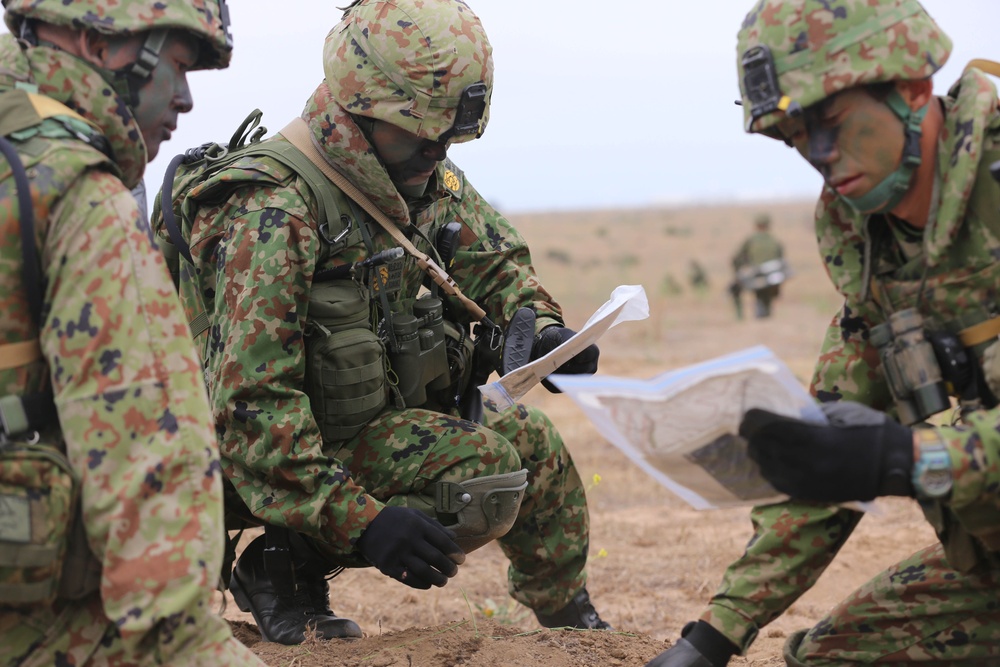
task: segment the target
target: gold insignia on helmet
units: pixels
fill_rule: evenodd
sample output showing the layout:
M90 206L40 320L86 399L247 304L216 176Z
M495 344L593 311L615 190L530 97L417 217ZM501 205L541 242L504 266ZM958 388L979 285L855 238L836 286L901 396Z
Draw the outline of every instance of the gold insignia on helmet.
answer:
M445 170L444 177L444 184L452 191L458 192L460 186L460 182L457 176L453 171L449 170Z

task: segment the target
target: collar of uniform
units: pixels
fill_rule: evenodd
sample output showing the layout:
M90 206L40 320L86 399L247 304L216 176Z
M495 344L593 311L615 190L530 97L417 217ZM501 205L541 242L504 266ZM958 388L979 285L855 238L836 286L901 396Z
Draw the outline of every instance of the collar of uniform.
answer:
M0 50L6 68L10 60L5 56L14 55L10 45L19 52L18 59L25 58L30 82L37 85L39 93L61 102L94 124L108 140L112 153L111 157L120 169L123 182L130 190L140 183L146 164L146 150L140 129L125 102L99 73L82 60L59 50L41 46L20 49L13 37L4 34L0 39L4 40ZM21 69L17 64L12 69Z
M390 180L389 176L362 132L347 112L334 101L325 81L320 84L307 103L301 117L306 121L314 138L332 165L367 196L374 204L401 228L407 227L410 221L407 204Z
M997 92L992 82L979 70L971 68L966 70L944 99L945 117L938 148L938 172L940 176L940 197L937 213L929 223L925 231L924 245L929 266L935 266L941 261L966 216L970 195L976 182L983 152L984 136L987 131L996 132L1000 127L1000 114L997 110Z

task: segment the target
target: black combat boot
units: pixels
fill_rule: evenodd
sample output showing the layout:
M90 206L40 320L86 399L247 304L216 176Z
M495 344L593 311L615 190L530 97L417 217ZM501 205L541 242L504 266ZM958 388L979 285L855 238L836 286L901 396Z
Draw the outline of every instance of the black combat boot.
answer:
M229 589L239 609L252 614L264 641L290 645L299 644L304 640L307 629L314 630L319 639L362 638L362 630L353 620L337 617L329 607L329 588L323 573L307 565L295 564L287 557L286 569L290 574L283 586L277 584L281 577L269 577L269 568L265 566L265 537L261 536L251 542L240 556L232 573ZM269 558L268 563L276 562Z
M536 617L541 625L548 628L567 627L581 629L613 630L612 626L601 619L591 602L586 588L582 588L571 600L567 605L560 610L550 615L546 615L535 612Z

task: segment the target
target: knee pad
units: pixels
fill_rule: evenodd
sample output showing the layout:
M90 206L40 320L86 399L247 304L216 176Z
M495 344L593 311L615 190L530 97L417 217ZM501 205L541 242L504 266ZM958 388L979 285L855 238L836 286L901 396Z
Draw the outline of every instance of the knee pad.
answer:
M507 533L516 519L527 485L527 469L514 472L484 476L461 482L439 481L435 486L434 510L439 520L456 534L455 542L468 553Z

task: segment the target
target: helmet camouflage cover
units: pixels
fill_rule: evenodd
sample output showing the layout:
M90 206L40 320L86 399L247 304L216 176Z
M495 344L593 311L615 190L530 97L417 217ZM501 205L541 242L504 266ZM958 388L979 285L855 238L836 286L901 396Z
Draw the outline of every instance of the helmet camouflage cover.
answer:
M425 139L458 143L479 137L487 125L493 78L492 49L479 19L462 0L363 0L349 8L343 19L327 36L324 51L324 71L327 84L338 104L350 113L385 121Z
M788 112L806 108L840 91L861 85L898 80L926 79L946 63L953 43L916 0L760 0L746 17L738 34L737 57L745 129L749 132L768 132Z
M2 0L6 11L4 18L6 24L13 34L18 35L24 20L28 19L111 35L129 35L159 29L176 29L185 30L200 38L203 43L202 53L194 69L226 68L229 64L233 47L226 0L71 0Z

